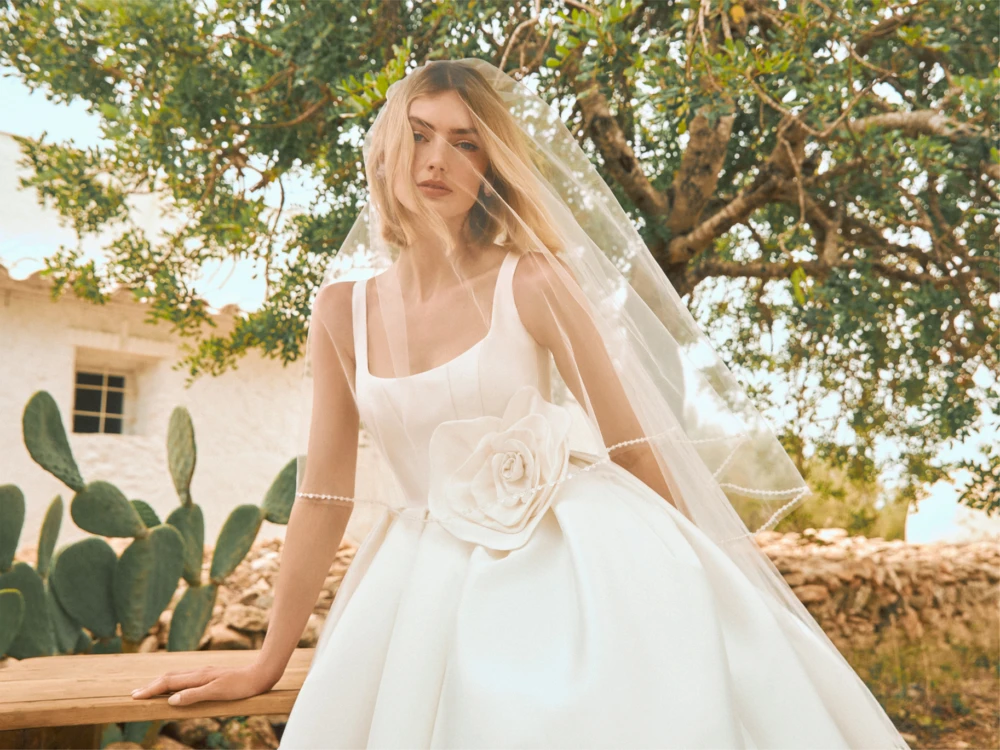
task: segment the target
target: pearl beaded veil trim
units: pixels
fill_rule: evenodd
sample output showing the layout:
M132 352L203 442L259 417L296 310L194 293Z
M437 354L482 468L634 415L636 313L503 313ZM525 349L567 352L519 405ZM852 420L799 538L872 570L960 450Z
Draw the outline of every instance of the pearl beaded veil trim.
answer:
M428 506L395 507L384 501L372 498L352 497L320 493L297 492L296 497L325 500L345 505L359 503L382 506L390 513L425 523L438 521L429 514ZM651 436L646 436L613 444L607 448L609 454L589 463L578 471L566 475L559 479L533 486L523 491L502 497L499 501L519 499L548 487L554 487L612 461L610 454L615 449L650 441L681 430L676 427ZM728 483L720 483L721 486L756 496L761 495L774 496L793 495L792 499L778 510L762 525L755 531L722 540L722 544L749 537L768 529L780 518L783 510L796 504L803 495L811 493L808 487L794 488L787 490L771 491L757 490ZM746 439L746 432L730 436L694 440L680 439L687 443L727 440L737 438ZM716 477L725 467L726 461L715 472Z

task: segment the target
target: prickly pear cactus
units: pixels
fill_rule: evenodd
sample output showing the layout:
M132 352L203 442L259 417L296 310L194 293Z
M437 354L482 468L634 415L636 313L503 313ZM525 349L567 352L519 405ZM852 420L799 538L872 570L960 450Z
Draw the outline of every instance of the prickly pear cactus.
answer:
M192 503L186 506L180 506L170 513L165 522L176 528L184 539L185 547L183 577L190 586L199 585L201 574L204 544L204 519L202 510L199 505Z
M284 525L288 523L295 495L297 478L297 460L293 459L284 466L268 489L261 507L265 518L268 522Z
M21 628L25 610L25 602L23 594L17 588L0 589L0 654L5 654Z
M161 522L156 512L149 504L142 500L134 499L129 501L142 520L145 526L150 529L161 524Z
M55 648L52 625L48 615L46 587L42 575L25 562L13 563L25 517L25 503L23 493L14 485L2 485L0 489L0 593L0 654L20 659L54 654Z
M8 571L13 563L25 517L26 508L23 494L17 486L10 484L0 486L0 572Z
M244 504L234 509L227 518L222 528L214 550L210 572L211 581L221 582L232 573L250 549L263 520L261 509L256 505Z
M206 585L189 586L175 607L171 620L167 646L167 651L190 651L198 649L201 639L210 622L218 591L218 586L212 582Z
M111 483L99 480L88 484L77 492L70 505L70 514L77 526L86 531L106 537L140 537L149 532L141 516L120 490Z
M3 593L4 616L0 618L0 644L9 643L9 653L23 656L74 652L113 653L136 650L172 599L182 576L188 585L172 614L168 650L196 650L211 619L219 587L245 557L265 520L287 524L294 499L296 480L296 460L289 462L272 482L260 506L240 505L231 512L221 531L214 550L207 582L202 581L205 530L203 510L192 500L191 484L197 459L193 421L187 409L178 406L171 415L167 438L168 464L180 502L163 523L148 502L128 498L114 484L101 480L86 483L77 468L55 400L44 391L34 394L23 412L24 441L33 459L74 491L69 507L71 517L80 528L96 535L54 551L63 509L62 497L56 497L49 509L40 537L37 571L24 564L10 566L24 519L24 499L15 486L0 487L0 589L14 589ZM119 557L104 538L132 538L132 542Z
M114 610L121 625L122 637L126 643L140 643L158 621L160 615L169 604L180 580L184 562L184 541L181 535L173 526L159 525L150 530L145 538L136 539L123 553L117 562L113 580Z
M24 609L19 628L5 650L6 655L19 659L53 655L56 653L54 635L51 620L49 616L45 583L39 574L26 562L18 562L0 576L0 589L17 589L23 597Z
M80 625L63 608L59 603L52 589L51 578L46 578L46 591L49 615L52 622L57 654L88 653L94 641Z
M48 507L41 527L36 564L36 570L43 578L47 580L53 553L59 533L64 510L64 504L61 496L57 495Z
M101 537L90 537L60 548L56 553L50 578L55 596L65 612L99 639L110 639L116 636L118 622L114 608L114 576L118 558L113 548Z
M190 486L196 462L196 449L193 424L190 414L185 407L176 407L172 412L168 428L167 451L169 468L177 492L183 506L187 506L191 504Z
M24 443L33 460L75 491L82 489L84 482L73 457L58 407L53 397L47 391L38 391L30 398L23 413L22 426Z

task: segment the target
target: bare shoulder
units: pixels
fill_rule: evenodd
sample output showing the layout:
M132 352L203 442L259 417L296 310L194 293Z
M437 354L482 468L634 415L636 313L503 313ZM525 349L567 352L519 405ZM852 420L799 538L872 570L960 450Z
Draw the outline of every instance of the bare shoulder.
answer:
M528 251L521 254L516 266L513 280L515 291L529 294L540 291L557 284L564 286L572 277L564 260L554 255L537 251ZM562 271L553 264L552 257L562 266Z
M313 304L311 325L320 323L335 342L339 350L349 352L352 358L354 354L353 337L353 323L352 302L354 283L366 283L362 281L337 281L321 287Z
M317 294L315 303L316 307L322 307L324 312L346 312L350 315L354 281L338 281L322 286Z

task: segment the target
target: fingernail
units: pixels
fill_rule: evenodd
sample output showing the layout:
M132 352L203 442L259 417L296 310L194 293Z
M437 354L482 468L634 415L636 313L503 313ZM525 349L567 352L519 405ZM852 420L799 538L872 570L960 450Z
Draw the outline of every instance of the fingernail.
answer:
M180 703L180 698L179 694L172 694L168 699L168 703L172 705L176 705Z
M138 689L134 689L130 692L133 697L139 693L140 691L141 693L141 688L136 688Z

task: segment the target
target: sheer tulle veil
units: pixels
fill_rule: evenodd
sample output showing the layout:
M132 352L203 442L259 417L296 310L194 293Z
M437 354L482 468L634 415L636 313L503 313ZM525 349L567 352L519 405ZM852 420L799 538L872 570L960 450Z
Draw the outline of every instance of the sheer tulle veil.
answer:
M551 307L559 353L551 363L551 390L545 396L574 414L570 443L580 460L558 481L571 483L575 472L609 459L659 473L677 508L729 556L758 589L791 640L816 637L829 645L830 675L857 697L858 712L888 723L883 711L755 542L754 534L773 527L811 491L798 469L686 307L614 195L553 106L487 61L463 59L427 63L394 82L364 141L363 160L370 195L326 273L323 288L351 278L368 285L368 366L375 377L419 379L428 371L487 352L476 346L490 331L496 262L486 261L512 251L521 255L516 280L539 305ZM409 289L397 261L415 246L428 247L429 237L439 239L437 259L448 266L447 303L453 314L417 320L406 312L422 294ZM365 424L361 425L372 440L370 461L359 465L377 475L349 498L356 503L374 503L390 513L420 513L428 498L409 497L377 452L379 424ZM314 424L324 406L313 399L317 349L322 344L347 371L357 365L331 307L316 304L310 321L304 394ZM411 104L420 98L425 107L444 91L459 95L465 127L450 131L444 119L412 118ZM346 497L341 489L324 485L322 472L306 468L308 432L301 429L297 483L300 493ZM423 148L429 162L440 163L449 192L418 188L410 178L413 158ZM447 211L468 211L461 250L452 246ZM315 461L339 461L341 457L319 455ZM332 406L323 418L336 419Z

